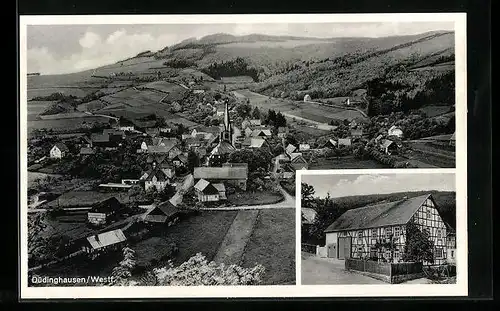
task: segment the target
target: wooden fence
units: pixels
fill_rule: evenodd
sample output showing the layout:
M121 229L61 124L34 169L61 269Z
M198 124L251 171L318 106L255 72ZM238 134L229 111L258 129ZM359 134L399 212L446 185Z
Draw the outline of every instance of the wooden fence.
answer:
M351 259L345 258L345 270L351 270L358 271L378 279L380 279L390 283L399 283L408 280L418 278L423 276L423 266L422 262L387 263L367 260Z

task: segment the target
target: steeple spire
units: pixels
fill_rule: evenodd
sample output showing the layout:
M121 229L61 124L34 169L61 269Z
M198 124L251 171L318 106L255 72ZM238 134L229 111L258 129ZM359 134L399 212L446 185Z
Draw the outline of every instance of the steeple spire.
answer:
M224 115L223 130L221 134L221 141L224 140L231 142L232 138L232 132L229 115L228 102L229 101L225 100L225 108Z

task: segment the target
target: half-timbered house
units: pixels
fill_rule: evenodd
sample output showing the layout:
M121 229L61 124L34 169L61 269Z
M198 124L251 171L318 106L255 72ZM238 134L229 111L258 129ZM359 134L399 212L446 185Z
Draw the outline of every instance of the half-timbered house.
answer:
M407 240L406 231L407 224L412 221L418 226L421 231L425 231L433 245L434 257L434 263L423 261L423 265L441 265L446 263L447 251L446 237L447 233L446 226L437 209L433 198L431 194L410 198L404 198L398 201L386 202L349 210L343 214L325 230L327 251L328 257L343 259L348 258L371 259L375 258L380 261L401 262Z

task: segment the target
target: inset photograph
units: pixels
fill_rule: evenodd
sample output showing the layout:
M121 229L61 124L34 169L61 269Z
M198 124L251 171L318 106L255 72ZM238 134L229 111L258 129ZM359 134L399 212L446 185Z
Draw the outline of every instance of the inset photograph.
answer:
M456 284L456 240L455 236L456 208L455 173L437 173L341 174L301 175L301 281L303 285L368 284Z

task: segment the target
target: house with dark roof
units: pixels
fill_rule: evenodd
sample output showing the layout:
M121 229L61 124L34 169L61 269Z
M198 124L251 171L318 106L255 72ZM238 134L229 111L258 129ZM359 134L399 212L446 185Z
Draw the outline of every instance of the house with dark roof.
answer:
M188 161L188 159L186 155L182 153L178 154L174 157L171 160L174 165L174 166L179 167L187 165Z
M112 144L110 138L111 137L107 134L101 133L95 133L91 135L91 137L92 145L96 147L110 147Z
M196 182L202 179L215 183L224 183L232 185L241 189L246 190L248 176L248 166L235 166L233 167L225 166L223 167L198 167L194 168L193 176L195 181Z
M145 213L142 218L144 222L154 224L165 224L169 226L173 225L179 221L182 211L178 208L169 200L154 206Z
M153 168L144 174L141 178L145 179L144 180L144 186L146 191L150 190L155 189L159 192L164 190L167 185L170 184L170 179L161 167L157 165L153 165Z
M121 229L117 229L110 231L101 233L89 236L84 240L84 243L81 248L83 252L89 255L93 260L104 253L107 253L111 251L116 251L120 249L125 245L127 241L126 237Z
M88 222L93 225L97 225L99 226L104 225L109 222L111 218L119 213L123 210L123 206L115 197L111 197L96 204L92 206L92 208L88 211L87 216Z
M436 203L431 194L408 198L406 197L400 200L388 202L383 202L359 208L348 210L327 227L325 231L328 257L341 259L350 258L357 258L361 259L374 258L380 261L401 262L407 239L406 227L410 221L415 223L422 232L426 232L431 242L434 246L434 263L424 261L423 265L440 265L446 263L447 249L446 237L447 233L447 228L439 213ZM377 247L386 243L393 245L393 247Z
M58 142L60 143L56 143L51 149L49 153L50 158L59 159L63 158L64 157L69 154L69 150L67 146L65 144Z

